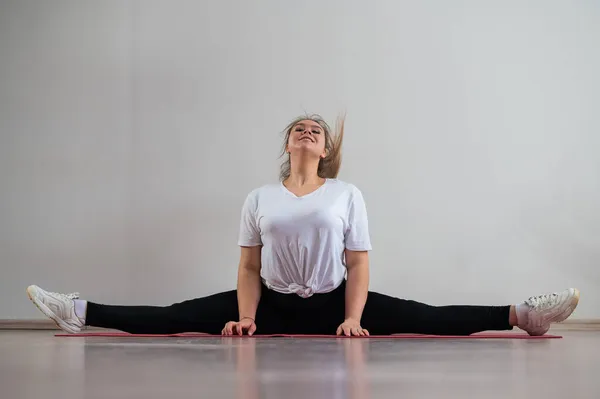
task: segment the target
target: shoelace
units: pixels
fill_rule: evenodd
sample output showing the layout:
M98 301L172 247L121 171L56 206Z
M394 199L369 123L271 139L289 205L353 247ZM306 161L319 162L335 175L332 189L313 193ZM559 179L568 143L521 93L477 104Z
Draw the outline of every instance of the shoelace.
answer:
M551 307L557 304L559 300L559 296L556 292L552 294L547 294L536 296L531 297L526 300L525 303L534 309L538 310Z
M78 292L66 294L53 292L47 292L50 294L56 296L60 298L72 300L79 299L79 295L80 295Z

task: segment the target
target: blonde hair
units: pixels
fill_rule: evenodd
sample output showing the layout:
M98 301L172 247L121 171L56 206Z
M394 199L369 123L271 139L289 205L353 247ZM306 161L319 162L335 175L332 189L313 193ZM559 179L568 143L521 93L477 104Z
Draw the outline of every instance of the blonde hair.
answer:
M336 178L339 172L341 165L341 150L344 133L344 129L345 115L340 115L336 121L335 134L332 134L332 130L322 117L316 114L312 114L298 117L288 124L284 131L285 137L281 155L286 157L280 168L280 180L283 181L289 177L291 170L290 157L286 150L290 134L295 125L304 120L310 120L319 124L324 131L325 139L325 148L326 154L325 158L320 159L317 173L320 178Z

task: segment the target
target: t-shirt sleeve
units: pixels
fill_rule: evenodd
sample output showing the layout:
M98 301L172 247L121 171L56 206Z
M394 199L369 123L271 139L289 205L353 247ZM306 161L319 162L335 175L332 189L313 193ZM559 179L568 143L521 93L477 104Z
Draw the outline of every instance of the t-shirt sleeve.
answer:
M361 191L354 186L350 197L348 213L348 223L345 235L345 246L348 250L363 251L367 251L372 249L370 238L368 221L366 205Z
M252 192L247 197L242 207L238 243L239 246L255 246L262 245L261 236L256 217L257 205L258 205L256 193Z

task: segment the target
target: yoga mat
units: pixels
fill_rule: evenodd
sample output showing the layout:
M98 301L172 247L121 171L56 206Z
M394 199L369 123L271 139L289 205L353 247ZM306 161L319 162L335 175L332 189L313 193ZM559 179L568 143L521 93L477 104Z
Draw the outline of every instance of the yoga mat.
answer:
M88 333L66 334L56 334L55 337L117 337L132 338L136 337L149 338L170 338L175 337L182 338L206 338L210 337L235 338L274 338L281 337L298 339L313 338L360 338L364 339L375 338L402 339L535 339L559 339L563 337L561 336L547 334L542 336L531 336L519 333L515 334L501 333L479 333L467 336L435 335L412 334L357 336L315 335L291 335L283 334L257 335L249 336L245 335L241 336L237 335L230 336L214 335L199 333L159 334L132 334L120 332L86 332Z

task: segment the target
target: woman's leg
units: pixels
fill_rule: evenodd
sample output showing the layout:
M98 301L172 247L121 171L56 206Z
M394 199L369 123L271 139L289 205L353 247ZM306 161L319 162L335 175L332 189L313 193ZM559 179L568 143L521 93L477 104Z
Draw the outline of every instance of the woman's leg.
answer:
M219 335L226 322L238 320L237 291L232 290L163 307L157 306L123 306L105 305L78 300L78 295L48 292L36 286L30 286L27 290L29 297L42 312L64 330L70 333L77 333L86 325L114 329L136 334L170 334L188 332L201 332ZM267 295L259 304L256 317L257 334L267 334L278 332L281 328L280 320ZM263 292L267 288L263 286Z
M511 306L496 307L478 306L453 306L435 307L413 301L404 300L373 292L369 292L361 322L362 327L368 330L371 335L388 335L396 333L414 333L444 335L468 335L475 332L487 330L512 330L509 321ZM315 294L308 298L301 298L294 294L280 294L272 292L268 294L275 306L281 309L283 328L280 332L290 334L316 334L335 335L338 326L345 320L345 290L346 286L345 282L333 291L325 294Z
M220 293L201 298L193 299L163 307L155 306L122 306L104 305L88 302L85 320L86 325L91 326L109 328L137 334L171 334L187 332L200 332L212 334L219 334L227 322L238 319L237 292L233 290Z
M494 306L432 306L414 301L401 299L374 292L369 292L361 323L372 335L386 335L398 333L407 333L445 335L468 335L478 332L492 330L511 330L514 326L518 326L532 335L542 335L547 331L551 323L565 320L573 311L578 304L579 296L579 291L575 289L568 289L563 292L533 297L518 305Z
M433 306L410 300L405 300L374 292L369 292L361 323L362 327L368 330L371 335L388 335L398 333L407 333L441 335L469 335L473 333L488 330L511 330L512 326L509 323L510 306Z

